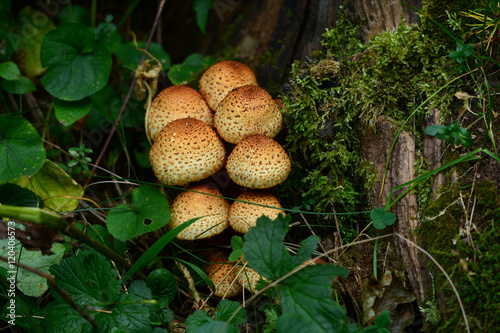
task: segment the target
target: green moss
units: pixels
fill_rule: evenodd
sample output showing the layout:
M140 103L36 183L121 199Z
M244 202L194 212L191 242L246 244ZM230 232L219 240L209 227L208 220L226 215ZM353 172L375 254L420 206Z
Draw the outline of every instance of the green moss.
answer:
M500 326L500 319L498 315L500 300L500 260L498 256L500 249L500 200L497 195L498 189L495 184L487 181L482 181L470 186L460 187L456 186L443 192L439 198L430 204L418 232L421 244L440 264L450 276L461 297L471 328L472 332L489 332ZM437 291L440 295L446 309L443 314L442 321L428 331L441 332L459 332L464 331L463 321L456 297L447 281L439 270L435 270ZM465 222L471 215L473 207L473 228L468 232Z

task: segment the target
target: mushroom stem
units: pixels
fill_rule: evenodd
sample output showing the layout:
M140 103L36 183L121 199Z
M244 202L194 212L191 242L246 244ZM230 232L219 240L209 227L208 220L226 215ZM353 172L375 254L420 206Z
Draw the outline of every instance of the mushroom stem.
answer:
M197 309L198 311L198 307L201 303L203 307L203 303L202 300L196 289L194 280L193 279L188 269L180 262L176 260L175 262L181 271L184 277L188 283L190 292L193 297L194 297L195 301L193 307Z

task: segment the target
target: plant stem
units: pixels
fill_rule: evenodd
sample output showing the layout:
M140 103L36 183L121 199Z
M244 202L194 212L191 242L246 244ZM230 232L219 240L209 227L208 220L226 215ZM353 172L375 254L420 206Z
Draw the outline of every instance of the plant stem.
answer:
M375 279L376 280L378 280L377 263L377 249L379 237L380 230L377 229L376 237L374 245L373 264L373 271Z
M78 229L73 225L68 223L64 218L59 215L42 209L31 207L18 207L14 206L0 205L0 216L14 219L24 221L45 225L57 230L66 235L88 245L111 260L124 267L128 270L132 267L129 262L111 249ZM138 277L142 279L146 279L146 276L140 272L137 272Z

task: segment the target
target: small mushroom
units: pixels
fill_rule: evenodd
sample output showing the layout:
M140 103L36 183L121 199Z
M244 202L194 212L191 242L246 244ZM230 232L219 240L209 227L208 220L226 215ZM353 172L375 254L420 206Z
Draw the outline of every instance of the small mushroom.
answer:
M268 92L261 87L250 85L246 85L237 88L229 92L225 98L219 103L215 110L214 122L217 130L222 139L227 142L235 144L250 135L261 134L274 138L280 130L283 122L281 113L276 103Z
M214 126L213 113L200 93L194 89L190 87L182 85L175 85L166 88L160 92L152 102L148 112L146 127L151 140L155 141L161 130L169 123L175 120L189 117L201 120L210 126Z
M194 218L202 217L179 233L176 237L183 240L192 240L208 238L223 232L229 225L227 220L230 206L229 202L222 196L221 192L207 185L201 184L190 185L188 191L184 191L177 195L172 204L171 209L171 216L170 227L174 228Z
M233 262L228 261L228 254L219 250L218 252L212 253L208 256L208 262L205 268L205 271L214 284L216 289L212 291L216 297L233 297L239 295L243 289L242 285L237 281L236 277L238 269Z
M211 109L215 110L217 106L226 96L231 90L244 85L258 85L255 75L249 67L242 63L231 60L225 60L217 63L208 68L201 77L199 83L199 89L204 98Z
M291 169L291 162L286 152L279 143L265 135L253 135L239 142L232 151L228 158L226 167L229 177L237 184L244 187L252 189L263 189L270 188L283 182L287 177Z
M225 151L224 144L217 134L214 129L209 126L202 121L192 118L183 118L169 123L160 133L150 150L150 160L154 173L161 183L172 186L177 185L181 186L189 183L207 178L215 173L224 166L225 158Z
M282 208L276 196L266 191L249 190L244 192L237 197L237 201L234 201L231 205L228 218L229 224L234 230L240 233L246 233L251 227L255 226L258 218L264 215L273 220L278 217L279 214L285 214L283 210L260 206L263 205L273 207ZM252 203L256 203L260 205L250 204Z

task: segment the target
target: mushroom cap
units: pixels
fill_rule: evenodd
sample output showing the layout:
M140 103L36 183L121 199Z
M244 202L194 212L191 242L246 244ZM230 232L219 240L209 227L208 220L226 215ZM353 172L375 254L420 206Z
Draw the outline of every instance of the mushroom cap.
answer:
M248 290L253 293L257 292L256 291L257 282L262 279L265 280L265 278L261 276L258 272L253 269L249 267L241 268L238 267L236 270L237 272L237 280L240 285L244 288Z
M252 227L256 225L257 219L263 215L265 215L273 220L278 217L279 214L285 214L283 210L270 208L243 202L242 201L250 202L268 206L282 208L276 196L266 191L249 190L244 192L237 197L237 200L242 200L240 201L235 201L231 204L228 220L231 227L236 231L244 234Z
M245 85L232 90L227 95L218 105L215 111L214 122L217 130L222 139L227 142L235 144L250 135L261 134L274 138L280 130L283 122L282 115L276 103L268 92L264 89L260 87L252 85Z
M244 64L233 60L225 60L217 63L209 67L204 73L200 79L199 84L199 90L202 95L211 109L215 110L217 106L226 96L231 90L244 85L258 85L256 78L252 70Z
M177 195L172 204L171 209L171 216L170 227L174 228L194 218L202 217L179 233L176 238L186 240L192 240L208 238L223 232L229 225L227 220L230 206L229 202L222 196L221 192L207 185L201 184L195 184L187 188L192 191L184 191Z
M211 127L214 123L213 118L213 113L200 93L194 89L190 87L182 85L175 85L166 88L160 92L152 102L150 107L147 124L146 125L149 136L153 142L158 136L160 131L169 123L175 120L189 117L201 120Z
M264 135L253 135L239 142L228 157L226 167L229 177L237 184L241 186L253 189L263 189L272 187L281 183L286 179L291 169L291 162L287 154L278 142Z
M161 183L172 186L175 185L181 186L189 183L207 178L215 173L224 166L225 158L225 149L224 144L217 134L214 129L209 126L202 121L192 118L183 118L169 123L160 133L150 150L150 160L154 173Z
M216 291L212 290L215 296L222 297L233 297L238 295L242 292L243 288L236 278L238 270L234 263L229 261L227 253L221 252L210 253L208 257L208 263L205 268L205 271L216 287Z

